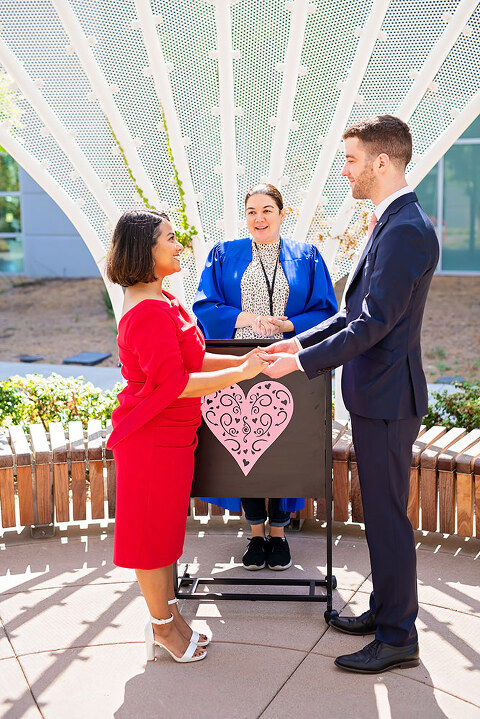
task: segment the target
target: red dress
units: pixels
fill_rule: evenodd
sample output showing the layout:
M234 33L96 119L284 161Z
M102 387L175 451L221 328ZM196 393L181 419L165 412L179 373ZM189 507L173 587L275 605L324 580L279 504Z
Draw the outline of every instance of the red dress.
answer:
M205 352L205 343L202 335L186 311L171 294L165 293L172 302L172 306L158 300L143 300L124 315L119 324L118 342L122 373L128 384L118 397L120 404L112 414L113 429L107 447L112 448L115 460L117 489L114 549L114 563L125 568L153 569L173 564L182 554L194 463L194 451L197 442L196 431L201 421L201 398L177 399L186 386L189 373L201 371Z

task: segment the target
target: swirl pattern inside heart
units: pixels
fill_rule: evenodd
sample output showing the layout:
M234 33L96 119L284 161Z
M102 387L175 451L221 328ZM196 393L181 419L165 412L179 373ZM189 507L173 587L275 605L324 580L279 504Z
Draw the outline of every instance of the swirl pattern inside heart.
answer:
M288 425L293 414L294 404L293 398L289 390L279 382L268 381L256 384L251 388L246 396L240 386L236 384L207 396L203 397L202 412L205 422L215 436L234 458L246 477L255 463L280 435Z

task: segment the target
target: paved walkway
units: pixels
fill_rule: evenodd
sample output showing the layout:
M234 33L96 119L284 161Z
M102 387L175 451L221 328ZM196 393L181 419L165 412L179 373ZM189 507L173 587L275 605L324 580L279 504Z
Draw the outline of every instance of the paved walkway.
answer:
M361 648L369 639L350 637L326 627L323 618L324 604L235 601L183 601L181 609L195 628L214 635L206 660L197 664L177 665L163 652L156 662L145 664L142 635L147 613L132 571L112 566L113 526L89 525L86 529L75 527L58 530L55 539L33 541L27 532L6 531L0 542L0 716L4 719L212 719L324 719L404 719L421 718L480 719L480 541L417 533L418 547L420 610L418 622L422 661L418 668L391 671L383 675L365 676L342 672L333 665L334 656ZM229 576L243 575L238 563L245 544L246 526L242 520L215 518L207 524L189 518L183 559L201 576L224 573ZM368 554L363 532L357 525L334 525L334 570L338 583L333 606L349 615L366 609L370 590ZM284 576L324 577L326 549L325 532L318 523L306 522L302 532L290 534L295 564Z
M120 367L112 367L73 365L60 365L40 363L0 362L0 380L4 380L15 375L23 376L36 373L45 376L49 376L53 373L56 373L63 377L77 377L82 376L86 381L90 381L94 386L99 387L104 390L113 388L116 382L123 382Z

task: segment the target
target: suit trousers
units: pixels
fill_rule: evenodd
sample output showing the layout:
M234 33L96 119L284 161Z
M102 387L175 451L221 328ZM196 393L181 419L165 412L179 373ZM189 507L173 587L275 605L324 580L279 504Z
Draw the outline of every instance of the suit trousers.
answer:
M418 611L416 568L416 554L413 530L407 515L407 507L409 492L412 445L418 435L421 419L417 417L402 419L373 419L351 414L352 430L363 505L366 536L369 549L372 573L373 591L369 606L375 612L377 625L376 639L398 647L415 643L417 639L415 621Z

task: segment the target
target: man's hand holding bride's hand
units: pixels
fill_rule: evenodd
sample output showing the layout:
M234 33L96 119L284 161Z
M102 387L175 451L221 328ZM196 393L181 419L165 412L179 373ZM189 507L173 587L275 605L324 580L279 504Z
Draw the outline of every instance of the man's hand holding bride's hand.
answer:
M258 347L251 350L240 358L241 364L252 378L261 372L272 378L279 378L299 369L294 356L298 351L298 347L296 343L293 339L282 340L271 344L267 347Z
M265 351L258 354L259 358L269 362L269 365L262 370L266 375L273 379L279 378L298 370L298 366L294 354L287 352L282 352L270 353L271 348L283 344L280 342L265 349Z
M293 338L282 340L271 344L268 347L262 348L262 351L268 354L276 354L281 353L296 354L298 351L298 347L296 343Z
M239 364L241 364L245 361L247 360L254 355L259 353L260 352L264 351L265 348L260 347L256 347L251 350L243 355L239 355Z
M259 373L263 372L267 375L267 369L269 364L274 362L274 359L268 355L263 356L262 349L260 348L256 348L242 357L243 363L239 366L243 374L243 379L250 379L256 377Z

